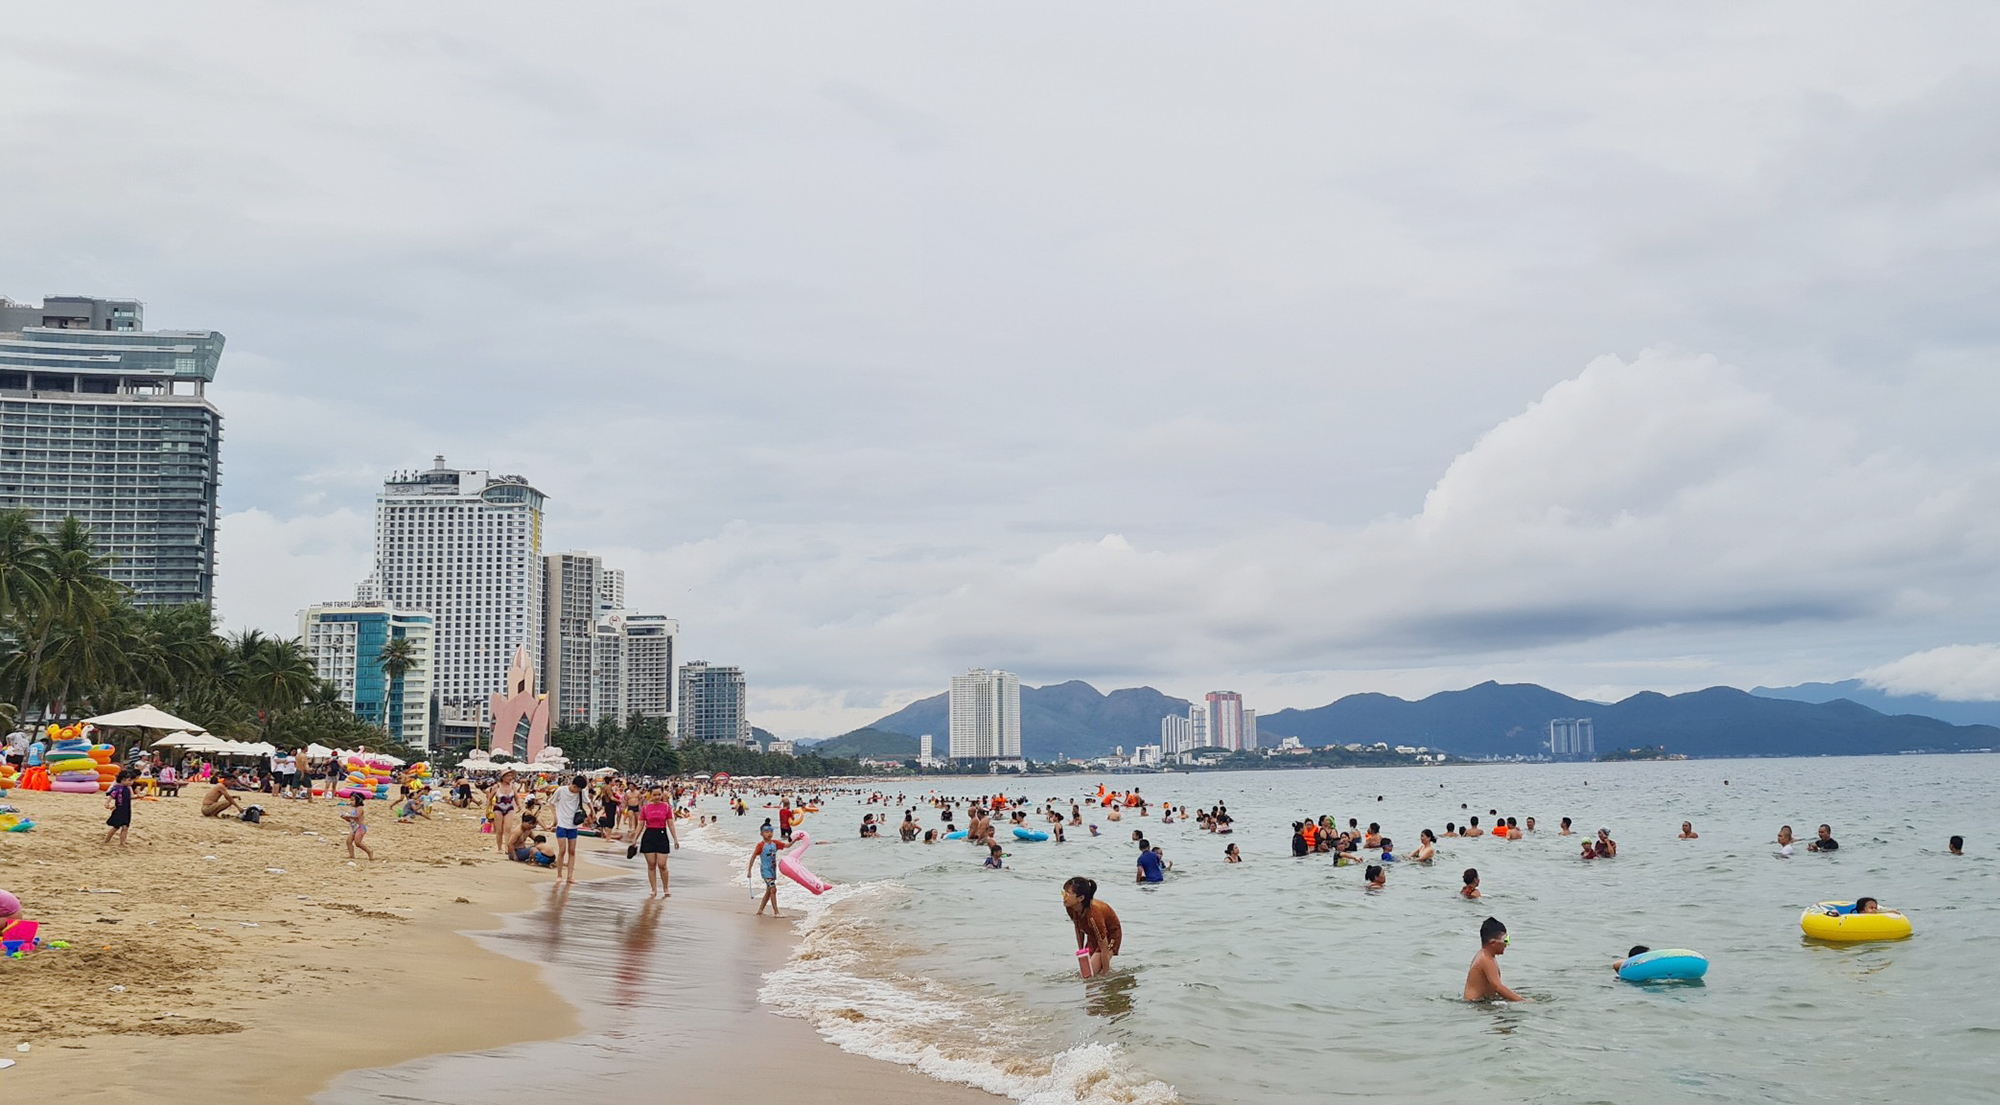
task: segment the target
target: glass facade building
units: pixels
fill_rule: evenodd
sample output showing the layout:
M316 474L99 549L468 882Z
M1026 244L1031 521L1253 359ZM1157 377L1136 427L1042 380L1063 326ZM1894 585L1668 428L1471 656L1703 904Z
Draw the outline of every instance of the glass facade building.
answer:
M433 723L432 664L435 619L429 613L405 610L370 602L316 604L301 613L301 638L320 679L331 682L358 719L378 727L404 743L421 748L430 748ZM390 640L410 640L411 664L403 673L393 676L383 669L382 657Z
M145 331L138 301L49 296L39 307L0 298L0 508L26 508L45 527L72 515L90 526L101 550L112 558L110 575L131 589L141 606L211 601L213 594L222 415L205 397L205 385L214 380L225 338L215 331Z

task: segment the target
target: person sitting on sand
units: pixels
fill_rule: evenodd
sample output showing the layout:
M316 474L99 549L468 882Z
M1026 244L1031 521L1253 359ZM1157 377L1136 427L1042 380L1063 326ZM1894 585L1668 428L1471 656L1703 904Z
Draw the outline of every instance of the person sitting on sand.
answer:
M203 798L200 812L203 817L215 818L233 808L241 812L242 806L230 791L225 777L218 775L215 779L214 784Z
M1463 873L1463 886L1460 892L1461 897L1468 900L1476 900L1482 897L1480 886L1480 877L1476 868L1467 868Z
M1689 840L1698 839L1698 835L1693 829L1691 822L1684 821L1678 839L1685 840Z
M1506 926L1496 918L1488 917L1482 924L1480 931L1481 946L1469 968L1463 992L1464 1000L1474 1002L1501 999L1511 1002L1526 1000L1503 983L1497 958L1504 953L1509 942Z

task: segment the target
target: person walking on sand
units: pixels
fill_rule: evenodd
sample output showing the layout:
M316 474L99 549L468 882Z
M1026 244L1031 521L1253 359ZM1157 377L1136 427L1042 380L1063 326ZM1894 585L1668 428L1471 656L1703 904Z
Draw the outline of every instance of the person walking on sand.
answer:
M1112 958L1120 953L1122 942L1122 928L1116 913L1108 904L1095 899L1097 884L1089 878L1079 876L1068 879L1062 886L1062 900L1066 911L1073 924L1078 945L1077 956L1082 977L1089 979L1108 971Z
M375 858L372 852L365 843L366 826L364 805L365 797L360 791L354 791L351 796L351 805L341 811L341 816L348 824L349 829L346 842L348 859L353 860L356 847L371 860Z
M761 916L766 905L770 907L774 918L779 917L777 897L777 858L781 849L779 844L773 837L773 829L768 823L760 827L760 839L754 847L746 873L746 878L753 872L760 872L765 884L764 893L756 912Z
M553 798L557 852L555 871L557 879L567 884L574 884L579 832L586 815L584 789L587 780L580 774L572 777L567 784L557 789Z
M105 807L111 812L106 822L109 830L103 843L108 846L115 838L122 847L128 844L127 836L131 822L133 789L130 784L133 774L129 767L118 774L117 780L105 795Z
M1470 965L1464 986L1463 999L1469 1002L1480 1002L1495 999L1517 1002L1526 1000L1503 983L1497 958L1505 952L1509 939L1506 926L1496 918L1488 917L1482 924L1480 931L1481 947Z
M510 769L503 772L501 778L488 795L488 814L498 849L504 856L508 851L508 842L514 836L519 824L521 797L516 782L516 773Z
M668 881L668 860L671 849L678 846L673 805L660 790L650 791L640 811L643 828L638 846L639 852L645 856L649 886L649 899L655 891L662 898L670 896Z

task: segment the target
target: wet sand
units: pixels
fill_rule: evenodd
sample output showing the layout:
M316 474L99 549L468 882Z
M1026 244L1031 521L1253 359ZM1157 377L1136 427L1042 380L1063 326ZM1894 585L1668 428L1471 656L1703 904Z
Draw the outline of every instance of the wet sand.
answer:
M762 974L783 965L796 940L791 922L755 917L753 895L727 858L683 850L672 857L674 897L647 903L643 875L590 881L551 893L537 908L509 918L505 930L477 939L511 957L544 965L549 983L578 1006L582 1032L569 1038L522 1043L478 1052L439 1055L382 1069L351 1071L314 1099L317 1105L487 1105L528 1093L580 1094L616 1100L789 1100L876 1105L991 1105L1003 1099L962 1086L940 1083L902 1067L849 1054L822 1040L806 1022L775 1014L756 1000ZM594 864L644 872L620 850L595 850L586 842L586 872ZM496 1016L514 1015L504 1004L496 1004Z

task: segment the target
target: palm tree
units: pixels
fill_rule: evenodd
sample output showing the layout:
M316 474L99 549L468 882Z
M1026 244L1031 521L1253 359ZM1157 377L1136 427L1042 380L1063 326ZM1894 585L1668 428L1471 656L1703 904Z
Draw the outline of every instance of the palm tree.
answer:
M46 587L48 572L48 545L42 534L35 528L31 512L25 509L0 510L0 622L4 620L18 609L37 600Z
M392 682L400 680L419 660L414 641L408 638L396 638L387 642L382 649L378 663L387 678Z
M113 606L124 597L124 589L106 574L111 559L96 552L89 527L73 516L67 516L50 537L45 554L47 575L20 629L26 653L21 669L25 687L21 699L24 709L40 709L34 692L44 683L46 655L51 644L59 635L80 633L85 626L105 620Z
M320 685L315 668L298 639L286 640L267 638L257 631L249 630L238 635L231 645L237 660L236 674L240 696L263 715L267 724L273 715L297 708L311 697Z

